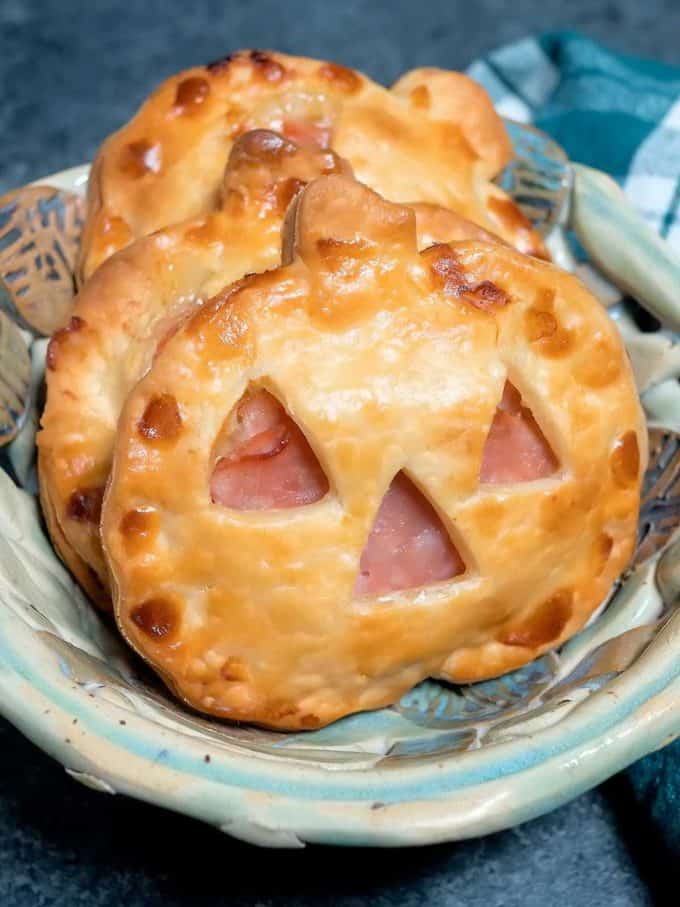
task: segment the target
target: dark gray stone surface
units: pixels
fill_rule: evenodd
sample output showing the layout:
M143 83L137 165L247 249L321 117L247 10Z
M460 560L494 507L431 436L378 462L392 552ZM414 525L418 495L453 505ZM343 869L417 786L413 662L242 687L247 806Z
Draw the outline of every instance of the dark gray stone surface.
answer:
M420 0L167 0L0 0L0 191L90 158L103 137L127 119L154 85L178 69L210 61L240 47L273 47L284 51L337 59L388 83L409 67L426 64L460 68L497 45L534 33L557 28L577 28L618 48L680 63L680 2L671 0Z
M363 851L310 848L302 852L262 852L230 840L211 829L145 805L81 788L8 725L0 722L0 906L5 907L142 907L312 905L516 907L636 907L677 902L677 858L665 853L629 797L623 775L553 814L514 830L474 842L402 851ZM339 0L335 3L294 0L183 0L0 0L0 191L90 158L102 138L130 115L151 87L178 68L209 61L241 46L257 46L338 59L387 82L414 65L435 64L459 68L499 44L545 29L575 27L618 48L680 63L680 4L675 0L514 0L441 0L416 3L403 0Z
M642 817L620 812L628 799L621 779L525 826L476 841L407 850L362 850L310 847L303 851L263 851L234 841L207 826L127 799L94 792L75 783L61 769L8 726L0 726L0 903L5 907L165 907L277 907L328 907L422 907L647 907L664 903L661 884L669 879L666 860L648 838Z

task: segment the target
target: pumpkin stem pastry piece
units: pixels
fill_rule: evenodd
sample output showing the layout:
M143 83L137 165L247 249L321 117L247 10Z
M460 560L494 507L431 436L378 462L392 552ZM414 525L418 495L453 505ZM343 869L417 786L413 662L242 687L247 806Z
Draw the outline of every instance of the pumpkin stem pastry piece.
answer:
M646 451L644 421L625 353L615 327L595 299L569 274L503 246L474 241L435 245L418 254L414 212L343 176L325 176L309 184L288 210L283 266L226 287L191 316L157 354L151 368L129 395L119 423L112 475L104 501L102 535L115 591L115 613L123 634L183 701L206 713L283 729L316 728L349 713L386 706L428 675L469 683L516 668L565 640L586 623L626 564L633 549Z
M54 335L47 352L47 402L39 436L41 496L48 527L58 552L94 601L108 608L108 578L99 538L101 502L110 467L116 424L127 393L148 368L155 353L188 314L220 288L250 272L262 271L280 264L281 226L290 200L309 180L328 173L351 174L350 166L330 150L300 146L272 131L256 130L240 137L234 144L220 189L219 210L211 215L167 229L140 240L107 261L78 296L70 323ZM423 242L480 236L480 228L452 212L430 205L419 205L416 215Z
M405 75L390 92L356 71L332 63L264 51L242 51L216 62L172 76L154 92L131 121L105 141L94 162L88 188L88 208L79 261L81 283L103 260L135 239L167 226L215 211L225 165L234 140L246 131L261 128L276 130L301 145L332 148L353 166L357 178L394 201L431 203L446 207L529 254L547 255L541 241L512 200L490 181L509 161L512 147L502 122L483 89L463 74L421 68Z

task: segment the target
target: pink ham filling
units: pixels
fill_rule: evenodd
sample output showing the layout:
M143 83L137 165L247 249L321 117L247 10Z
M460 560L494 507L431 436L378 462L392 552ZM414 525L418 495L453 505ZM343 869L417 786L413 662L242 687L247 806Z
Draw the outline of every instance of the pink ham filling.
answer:
M237 510L261 510L303 506L319 500L328 492L328 481L305 437L275 398L264 390L244 398L237 410L236 425L218 452L218 457L211 479L210 490L212 501Z
M480 476L481 483L501 483L524 482L548 476L557 470L557 461L551 448L536 422L530 410L522 406L521 396L514 386L506 382L502 397L493 420L485 445Z
M355 587L356 595L378 594L428 585L450 579L464 571L464 564L434 509L421 493L403 473L399 473L392 482L381 504L360 561L360 568Z
M329 147L331 132L330 126L322 123L300 120L286 120L283 124L282 130L284 135L300 147L324 149Z

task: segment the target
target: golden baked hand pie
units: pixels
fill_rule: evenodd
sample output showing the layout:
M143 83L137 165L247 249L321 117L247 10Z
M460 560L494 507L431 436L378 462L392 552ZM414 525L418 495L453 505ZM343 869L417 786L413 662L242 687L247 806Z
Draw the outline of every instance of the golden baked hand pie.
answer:
M332 172L351 173L349 166L331 151L299 146L275 133L258 129L239 138L233 146L220 194L220 210L211 216L164 230L137 242L106 263L78 296L70 324L53 336L47 356L47 402L38 439L42 503L52 538L59 553L92 598L104 607L109 605L107 572L100 546L99 521L102 497L109 470L118 415L129 390L149 366L157 346L190 311L222 287L248 273L275 267L280 262L281 228L288 201L309 179ZM418 227L426 242L478 236L481 229L452 213L432 205L421 205L417 212Z
M332 63L262 51L242 51L210 65L182 72L160 86L129 123L105 141L95 160L89 182L88 211L78 267L82 282L103 260L135 239L172 224L214 211L229 151L236 136L258 127L282 132L297 143L320 147L330 146L351 163L359 179L394 201L434 203L451 209L526 252L546 256L543 244L514 203L491 180L508 161L511 153L509 138L485 91L464 75L437 70L417 70L404 76L390 92L357 72Z
M387 202L358 182L333 175L316 180L297 196L286 220L285 265L225 288L183 323L130 394L119 422L113 470L103 506L102 537L113 580L116 618L125 637L185 702L207 713L286 729L315 728L351 712L385 706L428 675L466 683L496 675L531 660L577 631L603 600L632 553L646 451L644 421L627 359L615 327L597 301L571 275L506 247L473 241L437 245L418 254L413 210Z

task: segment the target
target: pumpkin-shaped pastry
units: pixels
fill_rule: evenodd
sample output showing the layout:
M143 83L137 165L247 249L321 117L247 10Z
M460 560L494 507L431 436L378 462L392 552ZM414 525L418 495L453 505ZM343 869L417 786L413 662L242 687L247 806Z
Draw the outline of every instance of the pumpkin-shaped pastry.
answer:
M355 71L333 63L264 51L242 51L203 67L194 68L171 77L152 94L132 120L105 141L94 162L88 189L88 209L79 262L80 281L88 278L102 261L135 239L182 220L207 214L215 209L225 166L233 142L244 132L260 128L276 130L301 145L332 148L351 163L358 178L393 201L433 203L449 208L528 253L546 255L542 242L514 203L490 181L510 159L511 145L502 121L482 88L462 74L430 69L415 70L402 78L391 92Z
M186 703L207 713L284 729L316 728L347 714L390 704L428 675L464 682L486 679L527 662L577 631L604 599L632 553L646 453L644 422L627 359L616 329L598 303L577 280L550 265L503 246L469 240L417 251L414 213L342 175L316 179L298 195L286 218L284 265L226 288L195 312L159 350L149 371L130 393L119 422L112 475L104 501L102 534L115 592L115 614L124 636Z
M101 550L99 527L101 502L110 467L116 424L126 395L149 366L158 347L188 314L223 286L249 273L275 267L280 261L282 223L289 201L306 182L325 173L351 173L349 165L329 150L299 146L272 131L258 130L242 135L233 146L221 188L219 210L207 217L162 230L131 245L106 262L78 296L70 323L54 335L47 354L47 401L39 436L41 495L47 522L56 549L94 601L105 607L109 604L107 572ZM422 243L479 235L481 229L453 213L433 205L418 205L416 213Z

